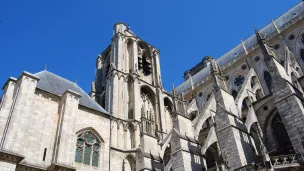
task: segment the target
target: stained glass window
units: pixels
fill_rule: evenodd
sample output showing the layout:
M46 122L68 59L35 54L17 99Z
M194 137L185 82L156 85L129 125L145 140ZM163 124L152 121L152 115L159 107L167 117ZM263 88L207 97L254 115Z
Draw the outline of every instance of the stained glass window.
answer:
M88 131L86 132L84 132L78 135L77 141L76 148L75 162L82 163L87 165L91 165L97 167L98 167L99 161L100 142L92 132Z

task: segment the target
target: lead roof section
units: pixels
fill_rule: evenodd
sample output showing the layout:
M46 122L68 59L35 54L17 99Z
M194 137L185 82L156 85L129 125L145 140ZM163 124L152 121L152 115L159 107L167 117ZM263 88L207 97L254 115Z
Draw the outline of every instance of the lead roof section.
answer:
M68 80L48 71L44 70L35 74L34 75L40 78L40 79L37 84L37 88L41 89L48 92L56 95L61 96L65 91L70 90L74 91L80 94L81 96L79 100L79 104L86 107L109 115L109 113L104 109L96 102L85 92L75 83Z
M242 44L240 44L216 60L216 62L222 70L228 67L226 65L234 63L241 58L246 56L246 54ZM281 16L275 20L274 21L274 22L278 28L282 31L285 25L295 18L298 17L303 18L304 8L304 3L302 0L301 2ZM205 67L192 77L193 85L198 84L208 77L210 73L210 69L209 67ZM276 34L276 30L274 26L270 23L262 29L260 31L261 34L268 38L273 36ZM246 49L250 52L256 48L257 41L255 35L253 35L243 42ZM189 79L180 84L176 89L177 94L181 94L181 93L185 92L191 88L191 83Z

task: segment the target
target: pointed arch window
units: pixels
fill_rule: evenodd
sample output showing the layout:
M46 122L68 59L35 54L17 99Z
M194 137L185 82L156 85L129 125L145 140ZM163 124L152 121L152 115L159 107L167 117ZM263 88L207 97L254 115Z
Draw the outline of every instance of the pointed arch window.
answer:
M139 42L138 45L138 70L140 71L146 76L150 75L152 72L152 61L151 54L149 48L147 44L143 42Z
M272 121L272 128L278 144L280 153L283 154L287 154L294 153L294 149L293 148L287 132L285 127L279 114L276 114Z
M271 89L272 79L271 75L268 71L264 71L264 79L269 90L271 93Z
M98 167L99 163L99 157L100 145L100 141L91 131L87 131L82 133L77 136L76 153L75 158L75 162L93 166L96 167Z

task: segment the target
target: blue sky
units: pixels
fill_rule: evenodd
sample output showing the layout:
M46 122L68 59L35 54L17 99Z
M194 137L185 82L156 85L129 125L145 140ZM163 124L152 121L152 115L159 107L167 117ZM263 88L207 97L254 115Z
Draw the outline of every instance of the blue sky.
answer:
M90 83L94 80L95 62L97 55L110 44L113 25L117 22L121 21L130 25L133 32L140 37L160 50L162 78L166 89L171 91L171 84L180 84L183 80L183 73L201 61L204 56L209 55L219 57L240 43L240 39L245 39L254 33L253 27L262 28L270 22L270 18L276 18L301 1L299 0L233 0L229 1L219 0L155 0L151 1L143 0L132 0L126 1L116 0L0 0L0 56L1 62L0 73L0 85L2 86L10 76L18 77L23 70L35 73L44 69L45 64L49 65L48 70L70 80L77 78L79 85L88 93L90 89Z

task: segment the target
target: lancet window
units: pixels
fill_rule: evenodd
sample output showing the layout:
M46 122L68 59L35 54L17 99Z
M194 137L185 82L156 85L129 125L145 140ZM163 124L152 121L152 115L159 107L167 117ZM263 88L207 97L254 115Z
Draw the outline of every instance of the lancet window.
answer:
M141 111L142 126L142 131L147 134L150 135L154 136L155 134L155 118L154 99L152 95L148 88L142 88L141 93L142 104Z
M146 76L150 75L152 72L152 64L149 48L148 46L141 42L139 42L138 51L138 70L140 71Z

